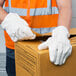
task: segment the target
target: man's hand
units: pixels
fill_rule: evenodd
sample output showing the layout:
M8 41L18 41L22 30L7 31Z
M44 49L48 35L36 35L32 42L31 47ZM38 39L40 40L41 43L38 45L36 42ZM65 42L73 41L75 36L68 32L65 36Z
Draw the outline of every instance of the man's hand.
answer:
M32 32L26 21L19 17L19 15L15 13L9 13L5 18L1 24L2 28L5 29L8 34L13 41L15 42L19 40L26 40L31 39L35 39L36 35L32 33Z
M67 28L64 27L64 26L60 26L58 27L55 29L54 29L52 33L52 37L49 38L49 39L38 46L39 50L40 50L44 49L49 48L49 51L50 61L56 65L61 65L65 63L66 59L70 56L72 51L72 47L68 38L69 37L69 33L67 29Z

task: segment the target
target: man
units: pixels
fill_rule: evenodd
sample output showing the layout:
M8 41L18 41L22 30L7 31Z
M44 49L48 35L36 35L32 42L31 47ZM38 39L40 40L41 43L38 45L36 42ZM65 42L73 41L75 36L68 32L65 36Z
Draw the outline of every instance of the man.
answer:
M68 38L70 35L69 36L69 31L71 23L72 13L72 0L0 0L0 21L1 25L4 30L5 37L6 43L6 68L8 75L9 76L15 76L15 68L14 51L14 42L25 39L26 40L35 39L36 37L36 36L31 30L31 29L40 34L52 32L52 37L48 38L48 40L47 40L38 46L39 50L49 48L49 51L50 61L56 65L61 65L65 63L65 62L69 55L70 56L72 51L72 47ZM4 2L5 2L4 9L2 7Z

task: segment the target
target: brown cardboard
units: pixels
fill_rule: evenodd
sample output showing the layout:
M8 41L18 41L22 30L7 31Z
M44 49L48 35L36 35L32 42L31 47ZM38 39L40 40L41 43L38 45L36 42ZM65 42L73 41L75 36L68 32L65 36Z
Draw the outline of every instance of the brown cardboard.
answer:
M47 36L52 35L51 31L50 33L40 34L32 30L33 33L36 34L37 37L43 36ZM71 28L69 31L71 35L76 35L76 28Z
M76 35L76 28L71 28L70 31L71 36L72 35Z
M51 63L49 59L49 54L48 49L46 50L41 50L41 51L37 49L38 45L42 42L38 40L39 41L27 41L19 42L15 43L15 54L16 68L16 76L76 76L76 37L74 37L70 39L71 41L71 43L73 47L72 55L70 56L64 65L60 66L56 66Z

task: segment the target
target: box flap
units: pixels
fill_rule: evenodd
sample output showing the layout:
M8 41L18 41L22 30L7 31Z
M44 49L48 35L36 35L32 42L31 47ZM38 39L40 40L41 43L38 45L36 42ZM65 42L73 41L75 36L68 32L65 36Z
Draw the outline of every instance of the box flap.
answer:
M36 34L37 37L42 36L48 36L52 35L51 31L50 33L40 34L32 30L33 33ZM70 31L70 35L76 35L76 28L71 28Z

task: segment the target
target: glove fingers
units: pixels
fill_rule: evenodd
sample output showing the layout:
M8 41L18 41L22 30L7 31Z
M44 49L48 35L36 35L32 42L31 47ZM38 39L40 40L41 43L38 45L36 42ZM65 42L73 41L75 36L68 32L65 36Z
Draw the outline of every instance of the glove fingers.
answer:
M36 35L32 33L31 29L28 27L24 28L26 27L19 29L17 32L17 37L21 40L26 40L31 39L35 39Z
M53 64L55 62L57 54L57 46L56 41L52 38L48 39L50 40L50 44L48 40L48 42L49 50L50 60Z
M28 32L28 37L30 34L31 36L32 34L31 39L34 39L35 35L34 33L33 35L33 33L28 25L28 24L23 18L22 20L23 22L26 27L25 29L27 30L23 30Z
M60 59L60 63L58 64L62 65L63 63L64 54L62 52L62 55ZM64 51L64 50L63 49L63 51Z
M63 53L60 60L60 65L62 65L65 61L66 60L66 57L67 55L69 56L71 54L72 51L72 46L71 46L70 41L68 41L68 44L65 44L63 48ZM69 52L69 55L68 55ZM68 45L68 46L67 46Z
M16 32L16 36L20 39L25 38L23 37L28 37L28 32L29 30L28 29L28 25L27 22L22 19L20 19L20 22L18 22L19 25ZM27 30L28 30L27 32L26 30ZM25 26L24 27L24 25L25 25Z
M20 40L28 40L35 39L36 35L32 36L34 37L22 37L18 39Z
M63 53L60 60L60 65L64 64L63 63L64 58L68 52L67 50L70 48L66 47L66 45L62 48L64 48L63 51ZM67 49L66 50L66 48L67 48Z
M55 60L54 64L59 65L60 65L59 62L60 64L60 60L63 52L62 48L62 44L59 44L58 46L57 53L56 62Z
M70 44L70 47L66 50L69 52L66 52L63 58L63 64L64 64L67 58L71 55L72 51L72 46Z
M33 34L30 28L28 27L23 27L26 29L22 29L22 32L27 33L27 36L32 36Z
M16 42L18 41L18 38L14 35L16 34L13 34L10 36L13 41Z
M31 29L28 27L27 27L25 31L25 28L22 32L28 37L30 38L28 39L35 39L36 35L32 33Z
M36 35L34 34L28 39L35 39L36 37Z
M38 46L39 51L40 50L49 48L48 47L48 46L47 42L44 42Z
M11 28L9 31L7 27L6 31L10 37L12 41L16 42L17 40L18 42L18 39L15 34L17 33L13 32L12 34L11 30L12 32Z
M26 27L28 27L28 23L23 19L21 19L23 23Z
M63 65L69 56L69 53L67 53L63 60Z
M57 54L56 48L50 47L49 48L49 52L50 60L53 64L55 62Z
M63 61L65 54L66 48L66 44L65 46L64 44L63 51L60 61L60 65L64 64L63 63Z

